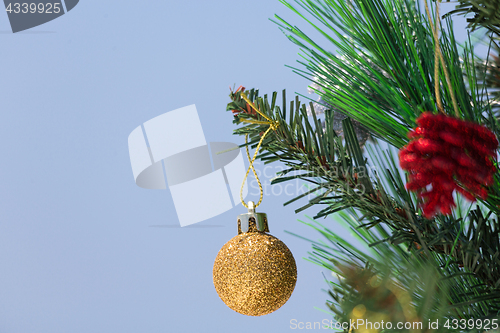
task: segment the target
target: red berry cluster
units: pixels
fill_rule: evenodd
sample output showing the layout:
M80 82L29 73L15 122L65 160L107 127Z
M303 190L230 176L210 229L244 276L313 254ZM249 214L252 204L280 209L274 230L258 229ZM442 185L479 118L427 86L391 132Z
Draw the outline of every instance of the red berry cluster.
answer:
M493 175L496 169L491 158L496 159L496 150L498 142L494 134L485 126L444 115L425 112L416 121L418 126L414 131L410 131L408 135L411 141L408 145L402 148L399 154L400 164L403 169L409 172L410 181L406 186L408 190L415 191L424 202L422 207L425 217L430 218L439 211L446 215L451 213L451 209L456 206L452 194L455 189L471 201L475 201L477 196L482 199L487 199L488 193L485 187L493 184ZM432 185L432 189L428 190L427 185Z

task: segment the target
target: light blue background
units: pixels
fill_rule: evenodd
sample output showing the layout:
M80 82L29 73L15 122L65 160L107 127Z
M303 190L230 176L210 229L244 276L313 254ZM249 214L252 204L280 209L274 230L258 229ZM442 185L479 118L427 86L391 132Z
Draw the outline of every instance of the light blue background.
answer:
M332 318L313 307L325 308L326 285L320 268L302 259L311 248L309 243L287 234L285 230L318 240L319 234L298 222L304 215L292 212L300 205L282 206L292 196L268 194L259 209L269 215L271 233L287 243L297 260L298 280L293 296L281 309L264 317L246 317L227 308L218 297L212 283L212 265L218 250L236 234L235 217L245 211L241 206L190 228L165 227L179 224L169 190L144 190L135 185L128 155L127 138L131 131L142 123L168 111L196 103L207 141L225 141L241 143L242 138L233 136L232 113L225 112L230 86L258 87L263 94L287 88L289 101L295 91L305 94L308 82L283 65L295 65L298 50L269 19L276 13L307 31L307 25L277 1L105 1L87 0L79 3L72 11L58 19L22 33L11 34L6 12L0 13L1 66L0 93L0 333L170 332L291 332L290 321L316 322ZM459 39L465 39L463 20L457 19ZM327 218L329 226L336 229L335 223ZM317 207L305 212L313 216Z

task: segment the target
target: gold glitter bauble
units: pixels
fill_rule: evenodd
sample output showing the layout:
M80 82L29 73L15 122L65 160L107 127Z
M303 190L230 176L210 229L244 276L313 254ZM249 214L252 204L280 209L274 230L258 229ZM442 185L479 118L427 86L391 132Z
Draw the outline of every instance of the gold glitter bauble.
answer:
M293 292L297 278L297 270L295 261L291 252L285 244L276 237L261 231L250 231L239 234L226 243L219 252L215 260L213 271L213 279L216 290L219 296L226 305L238 313L251 316L259 316L268 314L278 309L285 304Z

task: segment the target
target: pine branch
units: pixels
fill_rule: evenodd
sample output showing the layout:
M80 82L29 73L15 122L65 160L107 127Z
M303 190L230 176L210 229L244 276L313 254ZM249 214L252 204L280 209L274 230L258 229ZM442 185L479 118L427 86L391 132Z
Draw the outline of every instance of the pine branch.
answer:
M477 81L478 88L484 89L488 104L491 106L492 112L495 116L496 120L500 118L500 46L494 41L497 40L500 42L500 37L492 37L488 50L492 49L491 52L488 52L489 56L487 60L480 59L475 61L473 65L475 70L476 76L475 80ZM463 74L467 76L467 72Z
M468 24L467 28L470 28L472 32L479 27L483 27L492 32L500 36L500 2L496 0L458 0L460 4L455 7L457 8L443 16L445 18L452 15L461 14L465 16L470 13L474 13L474 17L467 19Z
M367 214L375 216L393 215L395 219L402 218L402 208L394 206L392 201L372 183L350 120L343 120L346 137L346 146L330 126L325 127L324 131L318 119L314 118L315 125L309 122L305 106L297 98L290 103L290 120L286 123L284 112L277 105L273 111L266 102L267 96L263 98L258 98L258 91L250 90L249 97L265 115L280 123L278 130L266 137L261 147L263 152L259 156L266 164L276 160L283 161L289 169L282 172L272 181L272 185L293 179L300 179L314 184L325 191L310 201L309 204L297 210L298 212L314 204L326 204L326 208L318 213L317 217L325 216L335 211L344 209L348 207L366 207ZM234 123L239 124L246 120L259 121L260 116L248 114L246 105L241 104L240 93L232 93L230 98L234 101L228 104L227 110L232 110L235 115ZM250 124L235 130L235 134L241 135L249 133L250 145L255 145L260 139L260 134L267 129L266 125ZM327 125L331 122L332 112L326 111L325 116Z
M322 88L318 92L324 101L362 124L375 136L399 148L407 143L407 131L414 126L415 120L422 112L436 110L436 100L434 94L434 43L429 22L421 11L418 2L407 0L354 0L351 9L344 0L296 0L297 8L282 0L285 5L315 28L339 51L342 57L337 57L315 42L298 28L277 16L275 21L290 40L300 47L307 62L300 62L306 69L294 69L298 74L312 80ZM485 110L478 95L471 96L467 86L451 26L451 21L447 20L443 25L440 43L441 48L461 114L464 119L480 122ZM451 95L446 84L440 86L445 112L454 114ZM445 82L444 71L440 70L440 81ZM303 12L314 18L315 22L310 21ZM470 49L466 49L468 57L473 57Z
M442 327L446 320L473 320L490 318L499 318L498 295L479 296L481 285L480 280L471 275L466 275L455 267L450 266L442 270L443 261L439 255L428 257L421 253L404 251L400 246L394 246L382 241L388 235L381 225L372 230L359 227L361 219L354 210L348 210L337 215L336 223L346 223L362 243L371 244L368 252L360 250L359 245L350 243L325 226L312 219L308 222L303 222L320 232L325 238L327 243L309 240L313 245L313 249L308 260L329 270L339 278L339 282L331 281L329 294L333 301L326 303L334 313L337 321L344 322L355 318L362 308L364 312L362 318L374 322L383 320L409 322L423 322L423 329L415 329L416 332L427 332L426 322L439 319L441 325L435 332L475 332L482 331L479 326L462 328ZM401 303L402 297L394 297L394 290L403 290L406 294L406 300ZM474 286L464 290L463 285ZM382 332L402 331L389 329ZM478 302L474 298L483 300Z

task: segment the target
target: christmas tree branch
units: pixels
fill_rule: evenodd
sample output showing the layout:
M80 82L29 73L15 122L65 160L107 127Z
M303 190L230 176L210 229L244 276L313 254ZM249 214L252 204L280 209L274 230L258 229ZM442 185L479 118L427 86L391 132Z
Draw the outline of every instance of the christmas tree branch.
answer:
M381 316L386 320L394 320L402 315L404 303L395 301L389 286L395 283L408 292L407 307L412 307L417 316L413 320L426 323L430 320L439 319L442 324L436 332L443 332L453 329L453 327L442 327L446 319L453 320L458 318L466 320L482 318L498 318L498 295L481 295L481 281L471 274L465 275L457 266L449 266L443 269L443 259L440 255L430 257L413 252L409 253L399 246L390 245L382 240L388 235L380 225L372 229L359 228L361 218L353 209L337 214L336 224L345 223L363 244L379 244L362 251L358 245L349 242L324 225L313 219L306 224L314 228L324 236L327 242L307 240L313 243L313 249L308 260L331 271L339 278L338 282L330 282L331 289L329 293L333 300L327 304L336 315L336 319L341 322L351 320L361 306L365 311L363 318L374 321ZM478 331L467 327L460 330L455 327L455 331ZM428 327L424 327L419 332L428 331ZM407 316L403 321L412 321ZM387 333L394 330L382 330ZM472 288L467 286L478 286Z
M442 262L441 272L447 279L458 279L453 288L458 292L448 300L455 308L484 303L486 297L500 300L500 269L490 269L498 266L500 253L498 234L498 221L482 216L479 210L463 215L469 219L468 228L462 228L463 217L446 217L440 216L433 220L425 219L418 214L416 198L405 189L405 182L393 154L368 149L372 161L378 161L374 165L377 172L371 174L359 146L352 124L349 119L343 121L345 137L345 144L329 124L333 113L329 111L324 112L327 126L323 129L321 122L315 115L313 105L313 125L309 121L305 107L298 98L290 102L288 121L286 114L287 109L285 104L281 107L275 105L277 93L273 93L271 106L266 95L262 98L258 96L258 91L251 89L248 97L264 115L279 123L279 127L262 142L260 158L267 163L280 160L288 167L273 180L272 185L297 178L315 185L311 191L291 200L285 204L293 203L307 195L320 192L296 213L317 204L327 205L314 218L325 216L348 209L356 209L362 214L358 227L364 229L379 228L381 223L390 228L391 234L368 244L379 247L383 243L404 244L417 255L421 255L425 247ZM253 122L235 130L235 134L244 135L248 133L251 140L250 145L256 145L268 125L259 123L262 117L251 109L241 97L241 92L230 93L231 101L226 109L233 111L235 124ZM484 286L474 291L476 295L470 295L467 283ZM464 274L472 275L465 280Z
M468 24L467 28L470 28L472 32L479 27L485 28L491 32L500 35L500 3L496 0L457 0L460 4L455 7L457 8L443 16L445 18L452 15L463 14L464 16L470 13L474 13L474 17L467 19Z
M368 128L373 135L399 148L407 143L407 131L414 126L415 120L422 112L436 110L436 98L434 92L434 53L435 47L430 24L420 9L418 2L407 0L353 0L353 7L348 6L343 0L300 0L294 1L303 11L314 18L319 24L311 21L297 8L282 0L285 5L316 28L343 56L338 57L313 41L310 37L278 16L276 22L290 40L300 47L307 62L299 61L306 69L294 69L299 74L315 81L321 89L316 90L322 99L335 109L348 115ZM444 60L460 110L461 116L465 119L477 122L481 121L484 108L477 95L475 100L468 92L450 20L446 20L441 33L440 44ZM445 112L454 115L452 95L446 84L439 86ZM439 73L440 82L445 82L445 75L442 68ZM330 35L338 37L333 39Z

